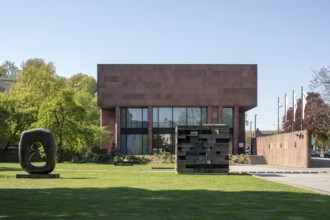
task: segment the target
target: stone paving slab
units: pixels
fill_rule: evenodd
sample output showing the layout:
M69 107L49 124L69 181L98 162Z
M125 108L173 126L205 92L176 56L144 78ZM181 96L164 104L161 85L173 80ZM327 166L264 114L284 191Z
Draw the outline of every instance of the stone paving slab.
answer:
M230 173L236 173L247 174L255 176L263 179L293 186L309 190L323 194L330 195L330 168L286 168L273 166L263 165L231 165L230 168Z

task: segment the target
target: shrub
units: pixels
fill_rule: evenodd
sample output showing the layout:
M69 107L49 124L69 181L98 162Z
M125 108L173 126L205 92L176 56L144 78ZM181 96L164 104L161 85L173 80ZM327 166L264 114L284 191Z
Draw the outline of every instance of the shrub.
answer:
M100 154L89 152L83 156L79 158L72 162L89 163L111 163L114 157L110 154Z
M159 154L154 155L157 156L160 160L161 158L161 162L164 163L173 163L174 160L172 154L169 152L163 152Z
M228 158L230 158L230 162L233 164L250 164L249 158L248 155L244 154L239 154L241 155L232 155Z

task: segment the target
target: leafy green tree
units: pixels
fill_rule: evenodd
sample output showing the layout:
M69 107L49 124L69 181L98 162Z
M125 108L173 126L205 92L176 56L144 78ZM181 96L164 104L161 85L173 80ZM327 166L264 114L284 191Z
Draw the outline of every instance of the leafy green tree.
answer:
M31 59L22 64L22 70L17 76L18 82L13 85L11 91L11 95L15 96L25 103L26 107L32 107L38 109L45 98L49 96L52 91L54 91L49 88L53 88L56 84L56 79L57 77L54 64L52 62L46 63L41 59Z
M14 76L19 80L5 93L0 91L0 115L1 131L0 148L9 144L18 143L20 136L23 131L31 128L40 127L49 129L53 132L58 150L60 154L65 151L80 154L84 154L89 151L98 151L102 145L108 141L110 135L106 128L99 126L99 121L100 113L97 105L96 86L96 81L93 77L80 73L73 76L68 79L57 76L54 64L51 62L46 63L43 59L30 59L22 64L22 69L20 72L11 62L5 62L0 68L0 73L7 76Z
M314 90L319 89L322 93L323 98L329 105L330 103L330 66L326 67L324 67L319 70L320 71L313 70L314 75L309 87Z
M8 118L10 116L9 112L5 109L2 103L3 98L3 94L0 93L0 125L1 123L0 130L0 149L7 145L8 144L7 140L8 140L9 133L9 129Z
M95 95L97 88L96 80L92 77L82 73L78 73L67 79L67 87L75 89L73 90L76 91L83 91L88 93L91 95Z
M67 79L66 84L68 88L73 88L74 92L74 99L78 105L84 108L86 113L84 120L84 123L91 125L94 125L99 126L100 115L100 111L98 106L97 105L96 82L94 78L84 74L80 73L78 73Z
M34 121L33 116L28 109L21 108L22 103L15 99L15 97L5 95L5 93L0 94L1 98L0 105L3 110L3 117L5 117L4 121L2 125L3 129L5 129L2 134L2 138L0 146L5 146L9 144L18 144L21 133L29 127Z
M80 119L84 118L85 113L84 109L76 104L73 99L73 92L67 89L61 90L49 97L46 101L42 103L38 116L38 121L34 125L37 127L41 127L46 128L50 130L54 133L54 137L58 151L59 155L64 151L68 151L79 152L80 147L83 143L80 139L83 135L83 130L79 127Z
M66 152L71 152L79 154L86 154L87 152L98 148L107 141L106 137L109 136L105 128L101 128L85 123L86 112L84 108L78 105L74 100L74 92L69 89L64 89L59 91L54 95L49 97L42 105L40 109L37 122L34 126L48 128L53 132L59 155L59 160L61 160L61 153Z
M32 124L37 121L37 116L41 105L50 94L53 88L57 87L61 84L60 82L55 74L55 68L52 62L46 63L41 59L31 59L22 64L22 70L16 74L16 70L13 66L10 71L15 73L18 81L11 86L9 91L4 94L2 92L1 104L2 108L8 112L8 116L6 120L6 136L1 145L18 143L21 133L25 130L32 128Z
M14 62L6 61L4 61L2 65L0 67L0 77L9 78L15 78L19 71L20 71L18 67L16 66Z
M95 125L99 126L100 116L100 111L98 106L97 105L97 97L96 93L93 95L84 91L76 91L74 95L74 99L76 103L80 106L84 108L85 112L85 114L84 123L88 124Z

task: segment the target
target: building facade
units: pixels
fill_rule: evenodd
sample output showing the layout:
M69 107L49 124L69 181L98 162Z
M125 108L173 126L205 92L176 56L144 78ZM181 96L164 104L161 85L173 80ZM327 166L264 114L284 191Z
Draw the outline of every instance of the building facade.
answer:
M103 147L110 152L114 145L116 150L124 154L152 154L160 149L174 152L175 136L175 126L182 125L227 124L230 129L230 152L236 154L240 152L240 147L245 146L245 112L257 106L257 65L243 64L236 65L226 64L193 64L189 65L177 64L99 64L97 80L98 94L98 104L101 109L101 126L107 126L111 133L111 141Z

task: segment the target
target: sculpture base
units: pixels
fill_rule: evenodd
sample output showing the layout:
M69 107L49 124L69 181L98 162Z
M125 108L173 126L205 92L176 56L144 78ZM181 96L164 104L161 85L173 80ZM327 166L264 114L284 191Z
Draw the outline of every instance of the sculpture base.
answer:
M60 174L16 174L16 178L23 178L38 179L45 179L56 178L60 178Z

